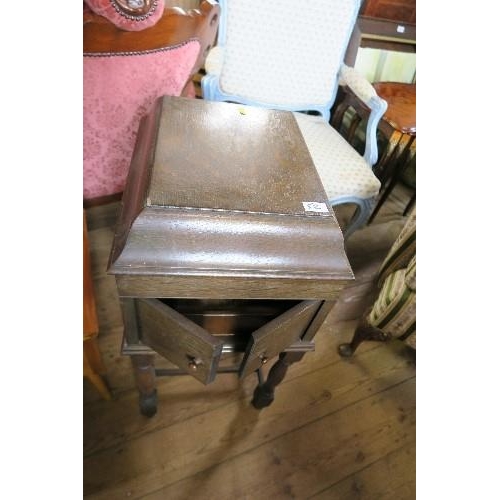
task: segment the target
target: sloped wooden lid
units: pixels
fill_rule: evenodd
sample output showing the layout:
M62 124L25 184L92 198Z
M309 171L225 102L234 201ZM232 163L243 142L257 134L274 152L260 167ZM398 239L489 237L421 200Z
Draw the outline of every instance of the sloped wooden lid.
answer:
M324 284L326 293L330 281L354 279L344 249L342 234L292 113L232 104L174 97L164 97L158 101L155 108L142 122L123 200L123 208L111 254L109 272L118 275L136 276L140 275L180 277L245 277L265 280L275 278L318 280Z
M160 120L158 139L147 200L147 204L151 206L215 209L247 212L304 215L303 202L325 201L324 190L314 169L304 167L311 165L311 158L296 124L293 114L234 104L177 98L166 98ZM330 215L325 212L318 215Z

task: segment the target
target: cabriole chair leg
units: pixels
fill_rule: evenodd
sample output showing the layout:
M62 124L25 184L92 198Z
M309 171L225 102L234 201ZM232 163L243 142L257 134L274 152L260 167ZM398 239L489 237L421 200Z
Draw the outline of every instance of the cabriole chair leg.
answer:
M386 341L390 339L390 335L375 327L369 324L366 319L367 316L365 315L356 329L350 343L343 343L338 346L338 352L341 357L351 357L362 342L367 340L382 341Z
M342 204L347 203L354 203L357 205L354 213L344 231L344 242L357 230L367 224L368 220L376 202L376 198L370 198L368 199L361 199L351 200L347 202L343 200ZM332 206L340 205L340 203L333 205Z

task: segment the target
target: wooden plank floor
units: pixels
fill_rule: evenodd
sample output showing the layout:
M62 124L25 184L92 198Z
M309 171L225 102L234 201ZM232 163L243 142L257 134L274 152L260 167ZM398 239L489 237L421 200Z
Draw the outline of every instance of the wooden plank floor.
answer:
M353 235L346 248L357 278L356 283L345 291L316 337L316 350L290 368L284 381L277 387L274 404L260 411L249 405L257 377L249 376L240 383L234 374L220 374L212 384L205 386L188 376L158 378L159 412L151 419L141 416L129 358L120 356L122 325L114 279L106 270L118 205L92 208L88 212L93 277L96 291L100 329L99 343L108 372L107 379L114 397L112 401L102 401L93 387L84 379L83 462L84 497L91 499L207 500L252 499L415 499L415 387L416 381L415 352L397 340L384 344L372 342L362 345L352 360L344 360L335 352L339 343L350 339L360 315L374 293L373 279L377 268L405 220L400 214L410 194L400 186L388 200L373 224Z

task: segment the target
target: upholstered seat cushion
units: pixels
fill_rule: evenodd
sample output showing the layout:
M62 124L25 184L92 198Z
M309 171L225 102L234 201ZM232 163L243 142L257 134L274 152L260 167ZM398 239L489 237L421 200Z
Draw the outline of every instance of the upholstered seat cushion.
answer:
M329 200L333 200L346 196L355 196L365 199L377 196L380 189L380 182L373 173L371 168L366 162L339 133L319 116L295 112L295 118L304 138Z
M84 120L83 157L84 162L83 175L83 193L84 199L96 198L123 192L139 126L140 120L150 109L157 98L164 95L180 95L189 78L199 53L200 45L196 39L178 46L138 53L106 54L84 54L83 71L83 116Z

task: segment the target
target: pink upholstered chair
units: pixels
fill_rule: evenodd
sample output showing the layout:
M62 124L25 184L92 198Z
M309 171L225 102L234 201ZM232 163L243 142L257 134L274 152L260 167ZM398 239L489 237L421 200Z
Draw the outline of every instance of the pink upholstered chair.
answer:
M207 53L215 39L219 17L219 7L203 0L199 9L186 12L179 8L165 9L163 0L145 0L141 2L125 0L85 0L83 12L83 124L84 128L83 147L83 191L84 207L119 199L124 188L141 117L148 112L156 99L164 95L181 95L195 97L192 78L203 65ZM93 383L104 398L111 398L109 390L101 376L105 371L96 341L98 326L91 277L88 241L84 237L84 305L84 373ZM84 211L84 235L86 235L86 224Z
M84 5L83 47L83 117L84 121L83 154L83 196L85 205L119 196L123 191L141 117L148 112L156 99L164 95L182 95L194 97L194 89L191 79L203 64L206 54L214 41L218 25L219 7L203 0L199 9L186 12L179 8L164 8L164 0L144 0L140 2L125 0L85 0ZM140 3L143 7L133 7Z

